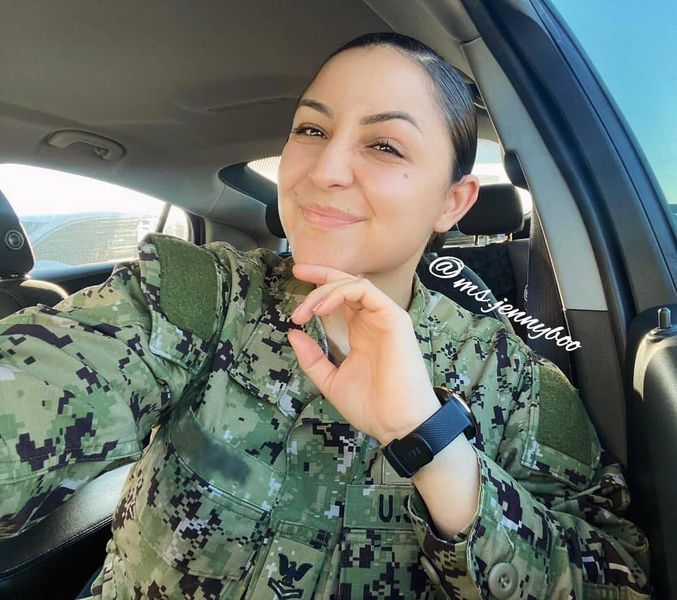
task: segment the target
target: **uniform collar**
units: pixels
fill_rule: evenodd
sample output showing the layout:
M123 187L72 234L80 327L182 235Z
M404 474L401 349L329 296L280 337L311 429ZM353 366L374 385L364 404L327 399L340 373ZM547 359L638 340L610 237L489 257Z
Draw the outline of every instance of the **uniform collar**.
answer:
M272 286L272 293L277 296L280 312L289 319L294 310L315 287L314 283L300 280L294 277L292 270L294 263L292 255L281 261L276 270L276 285ZM437 303L431 297L430 291L424 286L416 272L414 272L413 283L413 293L408 312L414 327L417 332L427 324L428 311ZM317 340L327 356L327 340L326 333L320 319L314 315L302 329Z
M262 304L262 311L228 368L229 375L256 396L277 405L283 413L294 420L302 413L307 417L322 414L322 418L341 420L341 416L322 398L319 390L300 368L297 357L287 338L289 330L299 327L290 320L292 312L315 287L313 283L299 280L294 277L291 269L294 263L291 256L272 264L265 277L265 283L268 300ZM432 337L439 321L428 315L442 296L433 294L422 284L417 274L414 274L412 299L408 310L431 383L434 376ZM316 315L300 328L316 341L328 359L329 355L326 333L321 321ZM319 405L312 400L318 398Z
M414 272L413 280L412 297L408 311L432 382L433 373L431 336L436 330L435 322L428 317L441 298L439 295L432 295L422 282L418 273ZM276 296L281 317L288 319L291 326L295 326L291 321L291 315L295 309L315 287L315 283L302 281L294 277L292 270L294 264L293 255L282 259L275 269L274 282L271 286L271 292ZM318 343L327 357L329 356L327 336L323 325L320 319L315 315L301 328Z

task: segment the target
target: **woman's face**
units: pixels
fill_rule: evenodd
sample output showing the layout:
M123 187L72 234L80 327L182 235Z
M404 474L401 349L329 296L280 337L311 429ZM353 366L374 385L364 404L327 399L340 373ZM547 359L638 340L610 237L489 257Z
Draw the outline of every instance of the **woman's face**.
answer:
M318 263L356 274L395 272L406 264L413 270L433 229L446 232L470 209L478 194L472 185L464 195L447 188L452 166L452 146L442 114L432 96L427 74L416 64L392 48L379 46L347 50L334 57L326 64L306 91L293 118L292 132L283 150L278 175L278 200L280 217L296 263ZM314 218L307 208L339 210L358 220L351 223ZM407 118L387 118L390 111L402 114Z

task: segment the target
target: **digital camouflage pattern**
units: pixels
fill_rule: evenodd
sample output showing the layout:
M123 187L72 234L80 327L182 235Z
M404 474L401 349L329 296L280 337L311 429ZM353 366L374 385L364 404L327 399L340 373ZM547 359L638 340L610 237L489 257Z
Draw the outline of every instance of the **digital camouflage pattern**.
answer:
M214 260L222 293L206 322L213 323L213 340L202 322L202 337L171 322L163 311L163 289L180 290L161 267L159 249L188 243L163 234L148 234L139 244L139 262L118 263L107 282L81 290L51 308L44 305L24 309L0 321L0 537L14 536L42 519L83 484L107 470L135 460L114 515L104 568L92 587L92 598L286 599L291 598L649 598L647 541L642 531L621 516L630 499L620 466L602 449L578 394L558 369L490 316L474 315L415 280L409 312L432 383L456 390L470 404L480 427L473 441L482 474L476 519L453 539L440 539L419 493L409 479L400 478L384 459L377 441L350 426L303 373L287 340L291 312L315 285L292 277L292 259L261 248L245 252L221 241L190 250ZM321 321L315 317L302 327L329 353ZM184 289L185 297L201 308L201 289Z

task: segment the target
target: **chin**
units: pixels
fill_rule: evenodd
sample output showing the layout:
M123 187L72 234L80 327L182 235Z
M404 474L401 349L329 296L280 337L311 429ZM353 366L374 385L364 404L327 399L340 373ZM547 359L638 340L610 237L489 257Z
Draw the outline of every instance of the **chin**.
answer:
M292 244L292 252L294 263L319 264L347 272L352 272L351 261L340 256L338 257L335 249L318 242L319 243L300 244L296 249Z

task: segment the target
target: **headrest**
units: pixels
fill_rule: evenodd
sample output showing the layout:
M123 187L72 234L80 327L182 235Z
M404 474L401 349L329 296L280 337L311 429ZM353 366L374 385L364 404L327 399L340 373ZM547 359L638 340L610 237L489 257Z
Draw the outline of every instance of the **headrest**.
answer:
M500 146L503 165L510 182L514 185L525 190L530 191L521 164L517 155L513 150L505 151L504 147Z
M485 235L508 234L520 231L524 225L524 218L521 200L516 188L512 184L506 183L482 185L477 200L470 210L458 223L458 230L465 235Z
M34 263L34 256L25 231L9 202L2 192L0 192L0 279L18 276L23 277L33 269Z
M279 238L285 238L287 237L283 229L279 215L277 203L276 201L271 204L267 205L265 215L266 225L272 234Z
M458 223L459 230L466 235L484 235L507 234L519 231L524 227L524 220L521 199L515 187L511 184L500 183L481 186L477 200L471 209ZM266 214L266 224L271 233L280 238L286 238L279 216L277 202L267 205Z

